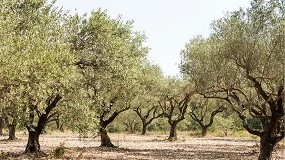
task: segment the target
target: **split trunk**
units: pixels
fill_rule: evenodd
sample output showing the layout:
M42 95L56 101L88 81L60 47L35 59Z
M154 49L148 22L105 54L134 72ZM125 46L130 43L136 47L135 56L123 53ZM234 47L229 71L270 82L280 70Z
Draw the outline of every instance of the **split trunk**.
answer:
M40 152L40 148L39 139L40 133L36 131L32 130L30 130L29 133L28 141L25 151L25 153L38 153Z

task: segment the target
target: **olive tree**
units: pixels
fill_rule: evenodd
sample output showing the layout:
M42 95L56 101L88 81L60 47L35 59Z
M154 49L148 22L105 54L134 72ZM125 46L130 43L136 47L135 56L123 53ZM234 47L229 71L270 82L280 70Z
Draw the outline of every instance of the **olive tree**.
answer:
M61 12L43 0L39 0L11 1L5 0L1 2L0 10L1 14L0 19L1 45L0 49L1 81L4 81L1 84L2 95L4 95L6 100L5 105L9 105L10 102L14 102L22 113L27 116L22 119L25 123L26 128L29 134L28 142L26 148L25 153L36 153L40 151L39 137L48 122L52 119L55 114L54 110L65 94L67 89L71 83L72 76L74 57L70 52L70 47L66 42L64 31L63 21ZM6 107L15 107L13 104Z
M120 115L117 121L117 122L122 123L125 127L125 131L129 132L127 133L131 133L133 134L137 132L138 130L139 132L139 127L141 123L141 121L139 117L138 117L134 111L130 110L129 110L125 112Z
M75 52L78 60L76 63L83 77L82 83L90 102L90 107L92 107L96 113L99 122L98 126L101 139L101 146L106 147L116 147L112 144L107 132L106 127L121 113L129 109L130 109L137 94L136 84L138 83L137 72L139 70L141 62L145 61L145 57L148 50L142 44L145 38L142 34L132 31L132 22L130 21L123 22L120 17L113 19L109 17L105 11L98 10L92 12L90 17L80 20L79 26L77 29L77 35L70 38L70 41L73 45L73 49Z
M208 128L214 123L214 119L217 114L223 112L225 106L217 101L207 99L200 97L195 97L193 101L190 102L190 106L189 113L190 117L196 122L198 123L201 128L201 136L204 137L206 136Z
M163 116L166 117L168 122L170 126L170 131L169 135L168 140L173 141L177 140L177 124L183 120L185 119L185 115L187 112L187 108L188 108L191 96L196 92L192 91L188 91L189 89L188 87L183 80L181 80L174 78L168 78L166 83L165 90L162 94L160 99L159 104L163 112Z
M147 130L148 125L154 120L161 117L163 114L158 102L162 92L162 86L163 88L162 82L164 79L163 74L161 70L158 66L146 62L142 67L139 76L140 80L138 84L139 84L139 90L138 97L135 102L137 104L133 106L133 110L137 115L140 118L142 126L142 135L145 135Z
M272 152L274 147L280 140L284 138L285 131L284 120L284 58L285 48L284 44L285 40L284 23L284 2L276 0L267 1L261 0L254 0L250 8L246 10L241 9L237 11L230 13L224 18L218 20L213 23L213 33L207 38L198 37L189 42L182 52L183 60L181 67L181 71L187 76L195 82L198 91L207 98L216 98L224 100L230 104L243 122L243 127L250 133L260 137L260 149L259 160L271 159ZM251 118L259 122L260 127L256 128L250 123Z

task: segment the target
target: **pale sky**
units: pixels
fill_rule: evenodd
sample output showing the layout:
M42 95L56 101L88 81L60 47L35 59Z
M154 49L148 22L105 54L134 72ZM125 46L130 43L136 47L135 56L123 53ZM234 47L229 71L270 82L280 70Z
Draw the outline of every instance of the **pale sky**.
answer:
M195 36L198 35L208 36L210 32L210 25L212 21L223 17L227 11L232 11L237 10L241 7L244 8L250 6L250 0L57 0L56 5L61 7L62 5L64 10L70 10L71 13L78 13L80 14L89 13L93 10L96 10L100 8L103 10L107 10L107 12L112 18L116 18L121 13L123 20L134 20L134 30L144 32L148 38L145 45L151 48L148 58L150 61L160 66L165 75L175 76L179 74L180 52L188 41Z

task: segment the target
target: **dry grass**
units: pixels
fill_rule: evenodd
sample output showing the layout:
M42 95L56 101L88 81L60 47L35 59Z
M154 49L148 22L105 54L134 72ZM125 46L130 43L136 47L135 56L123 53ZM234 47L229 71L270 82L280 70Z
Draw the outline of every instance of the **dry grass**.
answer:
M54 149L60 145L61 143L64 144L64 155L60 159L115 159L184 159L226 159L233 160L242 159L249 160L257 158L259 148L258 144L258 140L251 138L240 138L218 137L211 137L211 135L205 138L197 138L191 137L186 133L179 133L179 141L172 142L166 141L167 135L161 135L153 134L145 136L130 134L109 134L115 145L119 146L119 148L112 149L108 148L103 148L97 147L100 145L100 141L99 137L92 138L80 139L75 135L70 133L66 134L57 134L47 134L40 137L41 148L44 154L34 155L23 155L23 154L27 139L27 135L21 134L16 141L9 141L3 140L8 137L1 137L0 146L0 159L57 159L54 155ZM274 159L285 159L284 151L285 147L284 143L278 144L274 153Z

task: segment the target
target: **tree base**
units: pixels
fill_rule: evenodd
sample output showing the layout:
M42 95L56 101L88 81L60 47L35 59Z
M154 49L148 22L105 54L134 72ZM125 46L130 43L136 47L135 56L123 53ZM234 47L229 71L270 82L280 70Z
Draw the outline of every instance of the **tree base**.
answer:
M119 148L115 146L111 141L110 137L109 137L105 128L100 128L100 131L101 143L100 147L104 147L115 148Z
M112 145L114 144L102 145L102 143L99 147L113 148L118 148L118 146Z
M32 154L36 153L36 154L41 152L40 150L39 137L39 133L34 131L29 131L29 136L27 145L24 153L27 154L34 153Z
M166 140L173 142L171 141L177 141L178 140L177 137L170 137Z
M12 138L10 137L6 140L11 141L17 140L17 138L15 137Z

